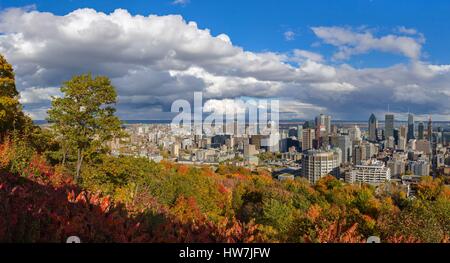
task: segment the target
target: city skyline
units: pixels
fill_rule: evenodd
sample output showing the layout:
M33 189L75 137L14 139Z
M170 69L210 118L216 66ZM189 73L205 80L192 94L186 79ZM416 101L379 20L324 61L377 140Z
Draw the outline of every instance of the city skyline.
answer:
M177 99L190 99L195 91L204 91L206 100L217 107L222 107L235 98L276 98L283 102L280 119L312 119L318 111L341 120L365 120L372 112L381 120L388 110L400 119L407 119L407 113L413 113L417 119L425 121L430 116L436 121L450 121L450 59L444 47L450 42L445 32L450 26L444 18L450 8L446 2L424 6L417 2L357 1L357 13L349 13L350 3L325 4L321 1L305 4L293 2L278 6L271 0L259 5L250 2L240 5L237 13L232 4L222 3L213 7L205 1L162 1L158 4L129 1L125 3L105 3L101 1L61 1L58 5L47 1L22 1L2 1L0 8L0 50L15 67L18 88L25 111L35 120L45 119L51 96L59 96L59 86L73 75L85 72L110 76L118 91L118 115L123 119L171 119L170 104ZM292 11L305 9L314 14L324 13L328 16L295 15ZM393 19L371 10L388 10L400 14ZM413 14L418 10L429 10L419 18ZM263 12L266 19L260 19ZM227 19L233 13L233 19Z

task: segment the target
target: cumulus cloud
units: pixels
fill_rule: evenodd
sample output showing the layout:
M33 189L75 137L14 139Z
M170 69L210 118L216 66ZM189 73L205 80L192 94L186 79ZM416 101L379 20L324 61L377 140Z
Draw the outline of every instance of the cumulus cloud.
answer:
M169 118L174 114L168 113L171 103L178 99L192 100L194 91L203 91L205 101L212 100L217 105L224 101L243 96L259 98L281 98L280 110L287 116L301 118L311 118L319 112L327 112L338 118L365 119L373 112L382 111L389 104L402 108L412 108L419 114L450 114L449 98L450 65L434 65L419 61L421 45L417 38L396 36L375 37L372 33L335 28L316 28L317 34L324 42L335 45L343 57L375 50L401 54L414 59L407 64L400 64L385 68L354 68L350 65L328 64L325 57L318 53L300 49L285 53L271 52L252 52L233 44L231 39L226 34L212 35L208 29L203 29L194 22L185 20L179 15L155 16L132 15L125 10L119 9L107 14L90 9L79 9L63 16L32 10L10 9L0 13L0 50L15 67L17 87L21 92L25 110L35 118L44 118L52 96L59 96L58 87L73 75L88 72L110 76L119 93L118 114L124 119Z
M38 104L43 102L47 102L51 97L57 97L61 95L59 89L60 88L55 88L51 87L47 88L41 88L31 87L21 91L20 96L20 102L23 104Z
M334 58L339 60L346 59L354 55L367 53L374 50L384 52L395 53L400 54L412 59L418 59L420 58L423 39L417 39L412 37L392 35L392 34L380 37L373 36L373 33L367 30L361 31L355 31L349 28L337 27L313 27L312 29L316 36L322 39L326 43L338 47L339 51L334 54ZM403 28L403 31L411 32L411 29Z
M291 60L302 63L303 62L306 60L309 60L317 62L323 62L324 59L322 55L317 53L305 50L295 49L293 52L293 56L291 59Z

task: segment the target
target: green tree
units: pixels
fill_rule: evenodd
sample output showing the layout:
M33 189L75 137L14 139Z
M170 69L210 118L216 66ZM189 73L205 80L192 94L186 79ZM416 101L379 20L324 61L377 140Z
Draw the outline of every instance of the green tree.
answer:
M48 113L48 118L49 122L54 123L53 128L60 136L60 140L63 146L64 156L67 152L67 148L71 147L76 154L76 168L75 181L77 182L79 178L82 165L87 154L100 150L108 140L121 135L121 129L120 120L114 115L117 96L115 89L108 78L104 76L97 76L93 78L91 74L85 74L76 76L62 85L61 90L63 97L54 97L52 100L52 106Z
M288 232L290 225L294 219L293 212L294 214L294 207L289 203L283 203L278 200L274 199L270 199L265 201L263 207L263 218L262 220L264 224L271 226L278 230L281 235L285 235L289 233Z
M22 128L25 123L32 123L23 113L19 101L19 94L16 88L15 83L15 77L12 65L8 63L4 57L0 53L0 141L2 141L6 134L11 131Z

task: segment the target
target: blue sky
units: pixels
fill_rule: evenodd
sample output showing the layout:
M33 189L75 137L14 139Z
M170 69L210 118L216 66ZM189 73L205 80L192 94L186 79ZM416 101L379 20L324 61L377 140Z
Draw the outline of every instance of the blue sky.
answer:
M450 91L446 84L450 78L450 18L450 2L442 0L429 1L417 0L291 1L236 1L180 0L176 3L168 0L109 0L40 0L0 0L0 33L4 34L0 41L0 49L17 68L18 86L23 93L25 108L38 119L44 116L46 101L42 94L53 95L63 76L86 71L111 75L123 99L118 111L125 118L148 118L165 115L158 112L167 110L176 93L203 89L207 98L218 100L242 96L295 98L295 102L287 103L291 116L308 118L317 113L326 112L343 119L365 119L372 112L382 115L389 104L392 110L400 115L409 109L423 118L430 115L447 120L450 113L449 99ZM68 36L56 33L65 31L61 19L71 20L68 15L103 19L124 28L126 22L111 14L118 8L126 10L132 20L138 21L138 16L157 15L165 25L165 30L172 28L190 36L188 21L196 22L196 32L200 34L206 29L210 30L206 47L217 40L227 40L228 47L212 52L205 50L181 56L184 50L175 39L172 46L161 51L161 59L174 52L178 57L169 65L163 64L151 54L143 54L141 58L131 63L117 55L117 60L106 63L103 56L89 56L90 65L74 61L84 52L64 44ZM135 40L132 35L122 47L110 46L112 54L126 52L125 45L133 46L132 41L159 41L174 36L155 35L150 32ZM65 45L63 53L73 60L65 63L43 56ZM172 81L174 85L166 89L175 91L169 96L159 94L158 79ZM255 62L244 52L250 52L258 58L259 67L272 66L259 71L251 68ZM121 76L114 67L119 63L126 63L130 70ZM79 42L87 50L104 39L92 37L92 43ZM37 12L39 16L33 25L27 23L31 12ZM177 24L171 14L181 15L185 22L184 26ZM214 65L208 60L212 55L224 60ZM121 87L126 80L137 84L130 88ZM28 52L17 40L17 36L23 37L22 43L27 43ZM96 13L77 11L81 8L92 8ZM146 102L136 100L136 96L147 96ZM80 23L71 27L77 30L86 26ZM135 114L137 108L152 114ZM30 74L31 64L40 69ZM141 82L148 83L147 89L139 87ZM149 29L157 21L147 21ZM129 37L118 33L112 38ZM152 80L146 79L142 75L153 76ZM20 14L10 8L20 8ZM376 101L364 100L360 98L372 98ZM45 42L45 49L40 46L40 42ZM95 34L96 27L89 27ZM224 90L223 85L232 85Z
M252 51L263 51L267 50L284 52L295 48L308 48L328 54L332 53L332 48L324 44L320 47L310 48L317 40L309 28L313 26L365 26L385 32L399 26L416 29L426 36L426 43L424 47L427 60L435 64L448 64L450 60L450 53L447 49L450 45L450 3L446 0L435 0L431 1L423 0L348 0L340 1L318 0L313 1L293 0L274 1L270 0L221 1L201 0L190 0L183 4L173 4L173 1L161 0L44 0L0 0L0 8L35 5L39 11L46 11L61 15L66 14L76 9L88 7L108 13L118 8L127 9L130 13L143 15L154 14L162 15L173 14L182 14L187 21L196 21L201 28L209 28L213 34L226 33L232 39L233 43ZM388 65L404 60L401 56L393 55L385 55L378 53L358 56L349 61L356 66L373 66ZM295 32L295 39L286 42L282 34L287 31Z

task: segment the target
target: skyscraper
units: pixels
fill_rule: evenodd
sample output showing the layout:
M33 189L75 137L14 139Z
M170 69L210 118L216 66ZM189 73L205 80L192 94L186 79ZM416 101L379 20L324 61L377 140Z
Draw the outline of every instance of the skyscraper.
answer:
M325 128L328 136L331 132L331 117L332 116L326 115L324 119L325 124Z
M328 136L330 135L331 131L331 117L327 115L321 114L315 118L315 127L316 131L315 138L317 142L317 147L321 147L322 145L327 146L328 144Z
M406 126L402 125L401 124L399 131L399 135L400 137L404 137L406 139L408 136L409 138L409 128L408 126L408 130Z
M387 139L394 136L394 115L392 114L386 114L385 117L385 139Z
M313 148L313 141L315 138L315 130L313 129L309 129L309 128L303 130L302 139L302 149L303 151L308 150Z
M351 163L352 161L352 143L349 136L347 135L339 135L337 139L337 143L338 143L337 147L341 149L342 153L342 163Z
M297 128L297 139L301 142L303 138L302 139L303 135L303 127L300 125L298 125Z
M418 125L418 138L419 140L423 140L424 138L424 123L422 122L421 121Z
M328 135L329 134L331 133L331 117L332 116L321 114L315 118L315 122L316 128L318 127L322 127Z
M408 117L408 129L407 140L409 141L411 139L415 139L414 133L415 129L414 122L414 118L412 114L409 114Z
M374 114L372 114L369 119L369 141L376 142L377 140L377 136L378 122Z
M432 130L433 132L432 125L432 120L431 115L429 118L427 130L427 137L430 142L432 139Z
M407 127L405 125L401 125L399 131L399 136L397 141L398 149L402 150L406 150L407 141L407 137L409 137L409 130L410 126L409 125L407 130Z

